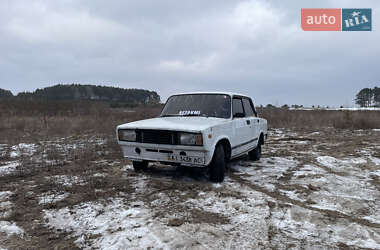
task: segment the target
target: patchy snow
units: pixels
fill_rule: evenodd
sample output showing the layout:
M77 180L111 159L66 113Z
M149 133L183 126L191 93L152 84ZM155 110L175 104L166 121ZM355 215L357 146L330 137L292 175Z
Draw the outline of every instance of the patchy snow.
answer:
M330 156L319 156L318 158L317 156L317 161L321 164L325 166L335 170L339 170L342 166L343 167L345 162L334 157ZM359 163L360 162L367 162L364 160L360 159Z
M284 130L285 129L279 129L275 128L277 129L271 129L268 131L270 135L277 136L281 136L285 133Z
M297 206L293 206L285 210L280 209L272 213L272 223L284 234L290 238L299 239L303 239L306 245L300 248L313 249L325 249L329 244L331 247L337 242L343 242L348 245L354 247L365 247L373 249L378 249L380 245L378 241L379 233L371 229L368 229L356 223L345 224L342 220L339 220L334 223L330 223L327 225L323 223L324 217L320 213ZM276 235L274 240L281 241L282 238Z
M68 207L58 210L44 210L45 215L44 217L48 222L48 226L70 232L79 238L75 242L79 247L107 249L114 249L137 248L141 249L154 248L168 248L165 244L157 238L152 230L152 223L147 219L149 216L149 210L142 208L132 208L125 206L121 199L115 199L106 205L98 203L86 203L76 206L71 211Z
M308 176L313 177L317 175L324 174L327 172L325 170L318 167L314 165L310 164L304 164L299 170L294 173L294 175L296 178L299 177L303 177Z
M265 243L267 238L268 227L266 219L269 214L266 197L260 193L251 190L238 188L232 182L227 183L228 189L232 188L235 191L239 190L249 197L249 199L243 200L237 197L219 197L216 193L212 192L206 193L198 199L189 199L186 203L190 208L192 207L211 212L221 216L226 216L231 219L230 223L217 225L213 227L205 224L201 226L199 230L193 233L193 237L200 239L202 239L202 235L213 234L217 239L220 237L224 237L224 243L222 240L214 241L201 240L205 244L209 244L208 248L225 249L229 249L237 243L241 249L254 249ZM222 232L229 232L228 236Z
M318 156L316 159L318 163L319 163L324 166L329 168L333 171L337 172L338 173L345 172L353 174L355 174L355 178L359 177L363 177L364 178L368 176L370 172L370 170L361 168L361 166L367 166L368 164L368 158L366 159L362 157L349 157L342 159L338 159L334 157L330 156Z
M5 233L9 236L13 235L14 234L19 235L23 235L24 233L23 229L19 227L13 222L6 221L2 221L1 219L4 219L10 215L12 211L13 205L10 201L9 202L10 197L13 193L9 191L1 191L0 193L0 232Z
M1 164L7 164L5 165L1 165L0 168L0 176L5 175L12 174L10 173L14 172L19 165L19 162L17 161L14 161L10 162L6 162Z
M22 235L24 234L24 230L16 225L13 221L13 223L6 221L0 221L0 232L6 233L9 236L13 234Z
M20 144L12 146L11 148L12 150L10 153L10 157L14 158L19 157L23 155L30 156L34 154L37 150L38 146L34 144L20 143Z
M298 161L292 158L276 157L272 157L268 158L263 158L259 161L255 162L239 162L231 164L231 168L239 172L236 174L242 175L242 178L246 179L260 185L268 188L268 190L273 190L274 187L273 184L278 182L278 179L282 177L285 172L291 169L296 167L298 165Z
M376 170L378 171L374 171L372 174L377 176L380 177L380 170Z
M0 191L0 201L7 199L13 194L11 191Z
M97 187L98 200L58 209L43 209L43 221L52 229L68 232L79 248L90 249L178 249L230 249L234 248L249 249L336 249L344 247L380 249L380 194L378 181L380 176L380 160L376 153L380 148L376 142L363 141L360 148L346 154L344 150L337 153L332 150L346 146L344 140L316 140L312 142L304 138L327 138L326 131L298 132L285 129L272 129L261 160L255 162L240 158L228 164L230 168L223 183L212 184L201 178L196 180L190 175L179 176L170 172L171 168L157 164L152 171L134 173L132 165L122 164L109 164L112 171L91 172L88 176L74 175L55 175L47 177L50 181L61 184L56 186L63 189L56 193L48 192L36 195L42 208L47 208L46 204L55 203L68 197L67 187L77 184L82 184L89 178L120 178L129 186L126 193L115 191L114 196L108 197L113 191L107 187ZM12 192L0 192L0 208L9 211L13 208L9 199ZM79 140L68 146L62 143L62 151L72 147L81 150L82 144ZM107 160L98 159L91 164L108 164ZM358 135L347 131L342 138ZM115 172L122 170L118 176L112 176ZM7 226L17 226L11 222ZM370 132L373 137L377 134ZM105 200L103 193L108 196ZM341 152L345 153L343 158Z
M8 145L6 144L0 144L0 156L5 157L7 155Z
M316 131L309 134L312 135L320 135L322 133L318 131Z
M39 204L43 205L48 204L55 203L59 201L63 200L69 196L69 193L57 193L49 192L44 194L39 197Z
M1 191L0 194L0 219L8 217L11 213L12 211L13 203L9 201L10 197L13 193L9 191Z
M302 145L310 143L310 141L306 140L291 140L288 142L295 144L302 144L300 145L304 144Z
M96 173L92 176L95 177L104 177L107 175L103 173Z
M44 177L47 179L61 185L65 186L70 187L75 184L80 185L84 185L85 183L85 182L82 178L78 176L62 175L53 175L55 176Z
M370 156L369 158L375 165L380 166L380 159L376 157L372 157Z

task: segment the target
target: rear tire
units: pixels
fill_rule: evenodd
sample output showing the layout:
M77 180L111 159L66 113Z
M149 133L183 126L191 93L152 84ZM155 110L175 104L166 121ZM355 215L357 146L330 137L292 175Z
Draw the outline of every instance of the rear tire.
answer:
M250 160L256 161L260 160L261 156L261 151L262 151L261 147L261 143L259 142L256 148L249 152L249 156Z
M209 166L210 174L210 180L213 182L223 182L225 174L226 164L224 148L223 148L222 144L218 144L216 148L211 162Z
M136 161L134 161L132 162L134 170L138 172L139 171L143 171L147 170L148 166L148 161L140 161L142 162Z

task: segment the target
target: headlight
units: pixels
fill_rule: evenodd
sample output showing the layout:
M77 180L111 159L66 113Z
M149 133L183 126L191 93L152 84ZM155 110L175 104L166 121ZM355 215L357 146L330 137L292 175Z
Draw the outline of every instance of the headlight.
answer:
M135 130L119 130L118 133L120 142L121 141L132 141L132 142L136 141L136 134Z
M181 145L194 145L201 146L203 145L202 134L194 133L180 133L179 136L179 141Z

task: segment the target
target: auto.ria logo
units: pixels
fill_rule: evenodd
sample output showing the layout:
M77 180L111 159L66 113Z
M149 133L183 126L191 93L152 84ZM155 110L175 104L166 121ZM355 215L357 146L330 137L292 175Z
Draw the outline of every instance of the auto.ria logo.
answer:
M342 31L371 31L372 29L372 22L371 9L342 9Z
M350 8L336 9L331 8L327 9L316 9L303 8L301 11L301 26L303 30L308 31L372 31L372 13L371 9L354 9Z

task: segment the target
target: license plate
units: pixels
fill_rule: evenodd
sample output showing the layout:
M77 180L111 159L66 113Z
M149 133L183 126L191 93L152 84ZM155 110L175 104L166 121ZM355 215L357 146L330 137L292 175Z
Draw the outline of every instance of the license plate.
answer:
M173 155L169 155L168 158L168 160L173 161L185 163L194 164L202 164L204 163L204 159L203 157L189 156Z

